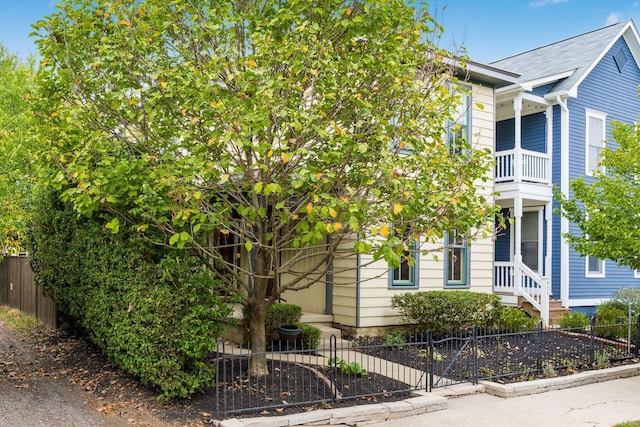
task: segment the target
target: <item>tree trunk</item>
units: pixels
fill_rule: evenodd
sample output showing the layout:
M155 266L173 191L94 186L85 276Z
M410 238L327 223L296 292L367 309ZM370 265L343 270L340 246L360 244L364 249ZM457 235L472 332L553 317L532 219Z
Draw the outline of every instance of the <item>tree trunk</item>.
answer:
M265 323L267 308L266 300L261 302L250 302L247 307L249 316L249 322L251 345L252 352L261 353L265 351L266 347L266 338ZM269 374L266 358L264 355L251 356L250 363L250 376L263 376Z

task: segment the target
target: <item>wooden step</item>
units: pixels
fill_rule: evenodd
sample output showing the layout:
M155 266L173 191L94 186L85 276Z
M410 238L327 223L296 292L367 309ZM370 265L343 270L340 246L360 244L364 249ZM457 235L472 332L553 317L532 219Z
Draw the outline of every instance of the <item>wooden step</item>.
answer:
M550 298L549 305L549 324L557 324L558 320L562 319L565 313L570 313L570 309L562 306L562 301L556 299ZM522 308L526 312L533 317L540 317L540 312L529 302L525 298L520 296L518 299L518 306Z

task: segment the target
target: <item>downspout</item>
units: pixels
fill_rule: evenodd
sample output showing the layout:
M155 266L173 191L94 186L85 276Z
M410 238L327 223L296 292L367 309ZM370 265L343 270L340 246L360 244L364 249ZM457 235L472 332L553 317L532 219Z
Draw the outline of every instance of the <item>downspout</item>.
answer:
M563 101L560 95L556 95L556 100L561 109L560 140L560 191L565 197L569 197L569 112L566 100ZM569 250L568 243L563 239L562 235L569 232L569 221L563 216L561 217L560 256L560 297L563 307L569 307Z
M325 278L326 282L325 287L325 306L324 315L332 315L333 313L333 259L335 259L331 255L330 259L327 259L327 272ZM329 248L331 244L331 236L327 236Z

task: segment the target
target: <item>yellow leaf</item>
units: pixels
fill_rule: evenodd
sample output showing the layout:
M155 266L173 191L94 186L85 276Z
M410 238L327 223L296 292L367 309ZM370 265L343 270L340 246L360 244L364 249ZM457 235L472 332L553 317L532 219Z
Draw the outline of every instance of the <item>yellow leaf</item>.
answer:
M316 69L311 69L310 72L313 76L317 76L319 73L320 72Z
M393 206L393 211L394 215L398 215L402 210L402 205L395 203Z
M333 224L333 228L334 232L337 232L341 230L342 228L342 223L338 222Z
M333 231L333 224L329 223L326 223L325 226L326 231L330 233L331 232Z
M347 8L345 13L346 13L347 16L350 16L352 14L352 10L351 8Z
M282 161L285 165L289 160L289 157L287 153L282 153L281 156Z
M268 157L271 157L273 155L273 151L274 150L270 149L267 154Z
M337 217L337 213L335 209L330 207L329 209L329 213L331 217L335 218Z
M58 116L59 113L57 112L52 112L50 116L53 118L56 118L54 117Z
M207 142L207 145L210 146L216 142L217 140L217 138L215 137L210 138Z
M403 191L403 195L405 199L405 200L409 200L409 192L407 191Z
M163 81L159 83L161 84L160 85L162 89L165 89L167 86L167 82Z
M306 207L307 213L311 214L313 210L313 204L310 202L309 202Z
M213 101L209 103L210 107L215 108L219 107L220 106L224 104L220 101Z
M385 224L383 224L380 228L380 234L385 237L388 237L389 235L389 227Z
M345 203L348 203L349 202L349 198L346 196L340 196L339 199Z
M122 25L129 27L131 27L131 23L125 20L123 20L119 21L119 24Z
M103 16L104 13L101 10L97 9L95 10L97 11L95 11L98 16Z
M250 59L246 61L246 65L249 67L256 67L257 65L256 61L252 59Z

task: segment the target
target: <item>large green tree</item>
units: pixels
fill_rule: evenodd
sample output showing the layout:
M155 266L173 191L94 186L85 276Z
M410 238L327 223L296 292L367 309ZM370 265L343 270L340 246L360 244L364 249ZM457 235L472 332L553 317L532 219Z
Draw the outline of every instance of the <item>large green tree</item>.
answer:
M34 85L34 59L23 60L0 45L0 236L0 248L1 252L17 253L23 250L22 246L25 233L26 219L32 199L32 191L36 184L28 133L32 118L29 107L29 95Z
M581 233L568 233L564 236L579 253L603 259L610 259L621 265L627 265L634 269L640 269L640 128L638 124L628 125L617 123L612 130L612 136L615 143L608 143L601 153L601 168L593 173L593 179L581 177L570 182L571 198L557 192L561 205L562 214L572 222L578 225Z
M115 233L124 226L160 237L155 243L195 249L207 266L235 286L249 316L252 346L263 348L266 310L285 291L303 289L323 280L332 260L352 252L369 253L396 266L413 241L439 242L444 232L459 229L471 233L492 224L494 208L483 183L490 182L491 156L486 150L471 150L471 140L454 149L447 143L447 124L453 122L464 90L446 53L433 43L442 29L424 9L417 10L401 0L258 0L214 1L63 0L57 12L36 24L41 59L38 100L39 138L47 149L45 159L55 165L49 179L82 214L107 211L114 216L108 225ZM253 359L252 370L263 373L265 366Z

